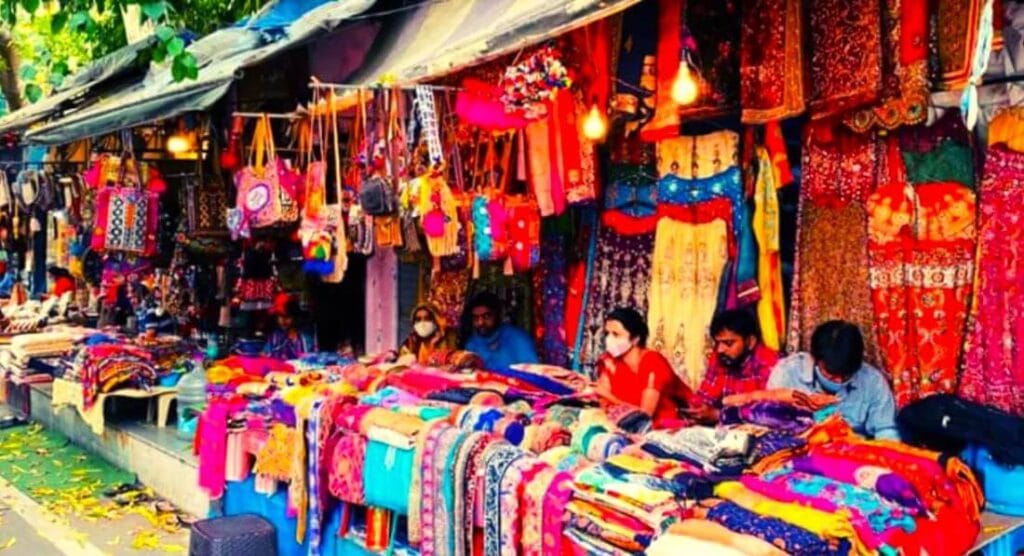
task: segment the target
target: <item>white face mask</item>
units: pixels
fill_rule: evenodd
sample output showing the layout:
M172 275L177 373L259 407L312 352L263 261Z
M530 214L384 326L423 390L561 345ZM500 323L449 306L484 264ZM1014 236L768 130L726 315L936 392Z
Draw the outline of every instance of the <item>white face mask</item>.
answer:
M608 354L615 358L619 358L628 352L633 346L632 341L628 338L608 336L605 340L605 347Z
M413 327L416 334L421 338L428 338L434 335L437 330L437 325L431 321L421 321L415 323Z

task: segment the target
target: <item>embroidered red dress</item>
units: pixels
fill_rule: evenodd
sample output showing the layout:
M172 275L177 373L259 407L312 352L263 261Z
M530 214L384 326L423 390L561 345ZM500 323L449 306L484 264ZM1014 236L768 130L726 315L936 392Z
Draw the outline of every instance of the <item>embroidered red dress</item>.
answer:
M877 189L869 200L869 231L870 279L877 331L884 368L891 374L897 406L901 407L932 394L954 392L957 384L957 373L972 283L975 234L975 194L957 182L923 184L912 189L900 182Z

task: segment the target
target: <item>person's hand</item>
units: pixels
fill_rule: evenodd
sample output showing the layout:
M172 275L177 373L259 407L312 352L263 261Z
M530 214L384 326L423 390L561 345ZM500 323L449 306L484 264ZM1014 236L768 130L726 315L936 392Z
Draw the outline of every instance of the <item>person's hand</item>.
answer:
M686 416L700 423L707 424L713 424L719 421L720 414L719 410L713 407L704 405L686 408L682 411Z

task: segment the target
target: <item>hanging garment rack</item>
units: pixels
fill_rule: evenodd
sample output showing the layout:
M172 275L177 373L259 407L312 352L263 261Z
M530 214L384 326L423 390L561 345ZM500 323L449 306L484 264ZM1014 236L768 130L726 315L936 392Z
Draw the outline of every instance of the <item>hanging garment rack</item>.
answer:
M270 119L285 120L292 120L303 119L299 115L292 113L283 114L250 112L235 112L231 114L235 117L257 119L266 117Z
M391 89L412 90L422 87L436 91L460 91L460 87L436 85L413 84L397 85L387 85L383 84L365 85L326 83L314 79L309 83L309 87L313 89L323 89L353 91L364 90L387 90Z

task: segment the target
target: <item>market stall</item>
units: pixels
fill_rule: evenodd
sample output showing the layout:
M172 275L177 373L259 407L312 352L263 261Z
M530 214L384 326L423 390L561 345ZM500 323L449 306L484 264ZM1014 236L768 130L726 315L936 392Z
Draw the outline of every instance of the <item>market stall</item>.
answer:
M104 395L170 396L179 377L189 376L177 409L182 436L195 436L200 486L230 514L255 512L276 524L281 553L532 554L963 554L979 546L1022 548L1013 534L995 539L993 522L1011 532L1024 512L1015 486L1024 472L1024 378L1020 374L1019 193L1024 171L1015 80L1020 5L1010 1L943 0L928 4L892 0L723 2L646 0L545 10L540 2L429 3L375 24L373 46L339 68L318 60L336 83L311 76L296 112L244 112L229 101L217 113L165 122L155 136L187 157L188 171L174 177L143 164L128 151L94 157L78 187L89 201L68 202L71 232L57 219L50 244L104 307L98 329L42 329L70 317L66 297L25 303L7 315L13 338L0 367L24 379L26 368L58 367L53 403L73 406L101 432ZM120 115L101 104L69 116L80 134ZM127 96L163 106L160 92L143 87ZM845 375L825 352L834 347L854 363ZM56 120L40 137L69 134ZM715 323L725 313L754 322ZM614 388L610 374L635 372ZM32 192L31 174L17 188Z

